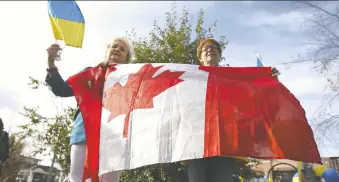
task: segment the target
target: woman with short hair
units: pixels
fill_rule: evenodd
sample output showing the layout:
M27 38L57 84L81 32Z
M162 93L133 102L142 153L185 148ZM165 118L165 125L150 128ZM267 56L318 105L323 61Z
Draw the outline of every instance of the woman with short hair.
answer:
M189 182L224 182L233 181L233 174L235 170L235 167L239 161L247 161L247 157L236 157L218 156L214 157L188 160L187 163ZM201 65L206 66L218 66L221 60L222 52L221 46L219 42L212 38L209 38L202 41L199 45L197 49L197 56ZM273 67L272 72L273 77L279 72Z

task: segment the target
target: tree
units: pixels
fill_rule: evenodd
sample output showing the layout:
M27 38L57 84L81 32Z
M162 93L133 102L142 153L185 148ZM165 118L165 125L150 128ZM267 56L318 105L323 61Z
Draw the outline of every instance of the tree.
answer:
M15 181L15 179L18 175L18 173L20 170L20 168L23 163L22 158L22 154L25 147L26 146L23 140L15 134L11 134L9 138L9 143L10 147L9 152L9 157L8 162L5 168L4 169L4 173L3 179L6 181Z
M240 164L239 167L238 171L239 175L243 177L243 179L248 180L250 180L254 178L260 177L256 171L254 169L256 166L262 163L261 160L256 159L252 158L249 158L249 162L241 166Z
M68 173L70 165L70 148L69 144L70 140L70 135L72 127L72 123L76 110L75 108L69 107L64 110L63 114L56 113L55 117L45 117L38 113L39 107L35 107L31 108L24 107L24 112L20 114L26 117L29 121L28 123L20 126L22 130L21 135L22 138L28 138L32 139L33 144L34 148L33 155L40 154L46 154L46 151L51 150L55 156L55 160L61 167L64 172ZM42 82L30 77L30 83L27 85L30 85L32 89L38 89L41 85L46 86L45 82Z
M327 83L326 89L330 92L326 94L324 98L323 103L319 108L320 113L315 124L317 133L320 136L328 134L331 128L338 129L339 125L339 116L328 112L332 105L338 102L339 94L339 47L339 34L338 30L339 24L339 4L337 1L327 2L325 5L324 2L312 2L305 1L301 2L298 2L301 7L306 9L306 11L311 12L312 16L305 17L309 40L309 44L311 47L307 56L300 56L295 60L286 64L291 64L309 62L313 62L315 70L327 79ZM336 4L332 5L326 6L327 3Z
M166 12L166 28L162 29L154 20L153 30L149 33L150 37L138 38L133 30L127 33L132 40L135 52L135 58L134 63L170 63L193 64L200 64L196 56L196 50L200 41L208 37L213 37L213 32L217 26L217 21L216 21L206 29L203 28L204 18L204 11L201 9L198 15L198 21L195 27L195 32L192 32L192 27L188 21L188 12L186 8L182 9L182 14L180 18L178 18L178 14L176 10L175 4L173 4L171 12ZM228 43L222 35L219 41L223 51ZM192 38L194 34L195 38L193 40Z
M202 8L198 14L198 20L195 26L195 30L193 32L192 27L188 21L188 12L185 7L182 11L182 15L179 17L174 3L170 12L166 12L166 28L161 28L154 20L153 30L149 33L149 37L138 38L133 29L131 32L127 32L127 36L131 39L134 46L135 56L133 62L136 63L170 63L193 64L199 64L199 61L196 55L196 50L201 40L209 37L213 37L213 33L217 26L217 20L205 30L204 25L204 12ZM184 161L171 164L157 164L126 171L122 175L122 181L131 181L132 178L134 182L141 182L146 181L153 182L168 182L172 181L179 182L189 181L186 172L186 167ZM251 166L242 166L244 176L252 177L247 173L251 170ZM222 35L219 40L223 51L228 43Z

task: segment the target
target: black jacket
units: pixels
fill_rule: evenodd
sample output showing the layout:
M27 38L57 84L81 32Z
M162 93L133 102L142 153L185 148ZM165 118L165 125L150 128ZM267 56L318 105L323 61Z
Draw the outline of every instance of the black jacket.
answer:
M47 77L46 75L45 81L49 86L54 95L61 97L69 97L74 96L72 88L70 87L66 81L64 81L64 80L56 69L55 70L48 72ZM78 108L73 119L74 120L80 112L79 108ZM84 71L93 67L87 67L82 71Z
M5 131L3 131L0 135L0 160L2 163L6 161L9 157L9 136L7 132Z

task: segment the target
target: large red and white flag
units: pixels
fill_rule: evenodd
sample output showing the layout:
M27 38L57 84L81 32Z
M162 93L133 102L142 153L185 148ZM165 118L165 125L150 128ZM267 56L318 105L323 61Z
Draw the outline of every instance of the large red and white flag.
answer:
M107 69L96 67L85 71L73 76L68 79L68 84L72 87L84 119L88 150L84 178L92 178L93 182L98 181L98 176L109 172L134 168L157 163L164 163L215 156L242 156L265 159L289 159L308 162L321 163L320 156L310 127L307 122L304 111L299 102L279 81L271 76L271 67L251 67L245 68L223 67L208 67L195 65L173 64L125 64L123 65L114 65Z

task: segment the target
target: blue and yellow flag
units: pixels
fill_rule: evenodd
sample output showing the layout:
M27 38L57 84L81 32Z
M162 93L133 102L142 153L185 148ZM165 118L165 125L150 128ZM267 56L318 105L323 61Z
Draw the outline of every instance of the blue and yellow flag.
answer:
M55 39L64 41L66 45L75 47L80 48L82 47L83 40L85 28L85 21L82 13L80 9L75 1L54 1L48 0L48 11L53 32Z
M264 67L261 57L259 53L256 53L257 61L257 67Z

